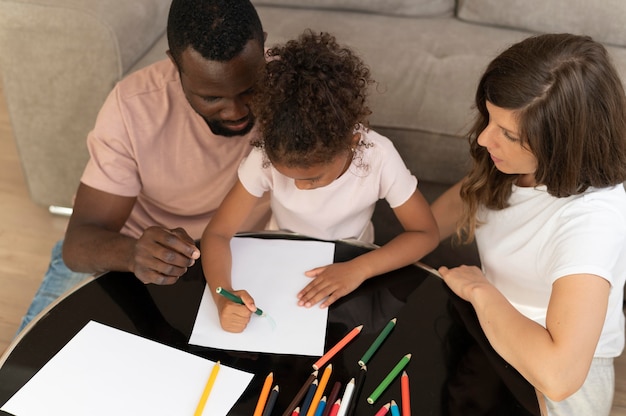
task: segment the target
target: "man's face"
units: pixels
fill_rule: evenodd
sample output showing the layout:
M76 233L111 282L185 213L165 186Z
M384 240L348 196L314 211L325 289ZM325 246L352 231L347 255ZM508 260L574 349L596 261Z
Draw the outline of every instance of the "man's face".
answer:
M250 40L240 54L231 60L226 62L213 61L204 59L197 51L189 48L181 54L179 69L182 85L186 98L192 107L206 122L214 134L228 137L245 135L254 127L254 117L248 105L252 90L261 69L265 63L262 46L255 40Z

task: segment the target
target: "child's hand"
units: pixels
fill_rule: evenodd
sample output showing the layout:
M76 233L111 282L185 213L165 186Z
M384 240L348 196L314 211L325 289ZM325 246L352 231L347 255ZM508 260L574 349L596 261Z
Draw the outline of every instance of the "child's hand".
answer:
M346 295L354 290L365 280L362 273L349 262L344 263L337 263L313 269L305 272L306 276L315 278L305 288L298 293L298 306L310 307L315 304L326 298L319 307L323 308L327 307L338 299Z
M253 298L245 291L233 291L233 293L240 297L244 303L243 305L233 302L221 296L216 300L221 327L227 332L240 333L246 328L250 320L252 314L255 309Z

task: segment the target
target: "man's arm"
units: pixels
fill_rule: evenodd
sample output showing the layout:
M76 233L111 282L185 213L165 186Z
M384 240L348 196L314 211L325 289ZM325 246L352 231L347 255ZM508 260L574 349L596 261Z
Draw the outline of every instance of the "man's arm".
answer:
M119 232L131 213L136 198L116 195L97 190L81 183L77 192L72 216L69 221L64 243L63 254L64 261L69 268L75 271L91 273L100 273L113 270L133 272L143 283L172 284L193 264L200 254L191 237L181 228L170 230L156 226L146 229L139 239L123 235Z

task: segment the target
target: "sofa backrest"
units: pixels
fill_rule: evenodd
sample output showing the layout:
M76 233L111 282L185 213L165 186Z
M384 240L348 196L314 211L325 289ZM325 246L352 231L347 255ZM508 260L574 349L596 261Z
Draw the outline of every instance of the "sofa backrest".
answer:
M590 36L596 41L616 46L626 47L626 0L603 0L599 1L583 0L459 0L458 17L465 21L541 33L554 33L565 32Z
M321 9L354 11L359 12L374 13L390 15L413 16L434 16L453 15L456 4L456 0L387 0L383 1L379 0L251 0L255 5Z

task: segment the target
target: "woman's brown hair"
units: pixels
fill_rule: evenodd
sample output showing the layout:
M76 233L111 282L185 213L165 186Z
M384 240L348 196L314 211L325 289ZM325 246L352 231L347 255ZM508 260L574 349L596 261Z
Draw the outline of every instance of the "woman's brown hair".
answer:
M495 166L487 150L478 144L477 139L490 121L486 106L487 101L498 107L514 111L517 117L521 144L530 150L537 159L536 182L547 187L547 192L556 197L566 197L582 193L590 187L608 187L626 182L626 98L621 80L605 48L588 37L568 34L545 34L528 38L508 48L490 63L479 82L475 98L475 105L478 112L475 122L468 135L473 166L461 189L461 196L466 205L459 231L466 241L472 241L477 224L476 214L479 206L497 210L505 208L518 175L501 173Z

